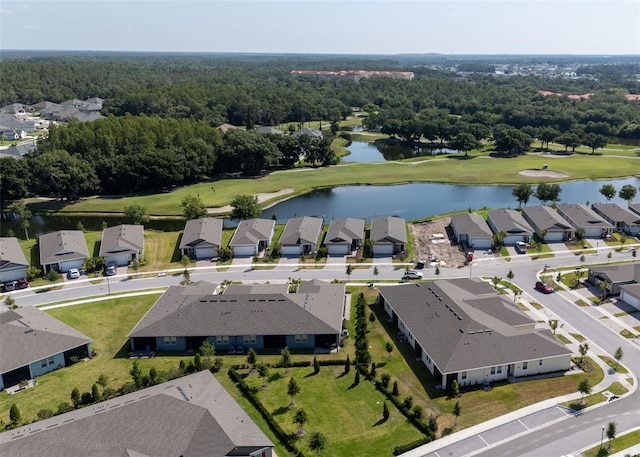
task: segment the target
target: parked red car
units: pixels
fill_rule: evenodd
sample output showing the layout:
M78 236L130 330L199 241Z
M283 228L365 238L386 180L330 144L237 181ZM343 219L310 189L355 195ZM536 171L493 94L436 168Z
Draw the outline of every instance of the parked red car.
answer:
M21 278L17 280L17 287L20 289L28 288L29 286L28 280L25 278Z
M552 293L554 291L553 287L541 281L537 281L535 285L535 287L537 290L546 294Z

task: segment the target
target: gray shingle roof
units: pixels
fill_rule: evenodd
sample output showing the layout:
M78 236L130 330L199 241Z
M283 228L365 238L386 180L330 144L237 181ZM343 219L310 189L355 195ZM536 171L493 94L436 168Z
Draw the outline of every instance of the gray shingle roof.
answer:
M629 205L629 209L637 214L639 214L640 216L640 203L633 203Z
M41 265L48 265L64 261L84 259L89 258L89 253L83 232L79 230L61 230L39 236L39 241L40 261Z
M390 216L388 217L378 217L372 219L371 224L370 238L374 243L380 241L390 241L396 243L407 243L406 230L406 223L404 218Z
M209 371L204 371L148 388L0 434L0 444L4 454L16 457L38 456L59 457L77 456L90 457L175 457L180 456L203 457L235 455L248 456L249 454L238 454L238 450L256 450L274 447L271 442Z
M303 216L305 217L290 218L280 238L279 242L283 245L297 245L303 242L308 242L313 244L317 244L320 233L322 229L322 218Z
M34 142L17 144L18 145L13 145L5 149L0 150L0 157L12 157L16 159L21 159L27 154L33 151L37 148L35 141Z
M257 129L258 133L265 134L269 134L282 135L285 133L281 130L277 129L273 127L266 126L262 126Z
M589 270L590 275L608 278L609 281L615 284L629 282L633 281L640 282L640 263L632 263L630 264L621 264L597 266L591 267Z
M569 354L572 353L547 330L534 330L522 329L535 323L528 316L499 294L488 284L476 278L466 278L428 283L379 288L381 295L390 305L442 373L448 373Z
M344 244L351 245L353 240L363 240L364 236L364 219L346 218L332 220L325 239L325 244L328 245Z
M24 266L29 266L29 263L21 247L17 238L13 237L2 237L0 240L0 269L8 268L13 265Z
M44 312L34 307L26 307L0 313L0 373L4 373L56 354L90 343L91 339L80 332L61 322Z
M344 285L334 285L323 282L316 292L288 294L276 293L255 294L239 293L231 294L226 292L222 295L204 294L202 287L172 286L166 291L130 333L129 337L150 337L171 335L180 336L226 335L230 336L249 335L331 334L340 332L342 327L342 313L344 297Z
M214 218L202 218L200 219L190 220L186 222L180 245L180 249L191 247L195 247L205 243L220 247L222 243L222 237L223 223L222 219Z
M462 213L451 215L451 223L457 234L465 234L470 238L485 238L492 239L493 233L483 217L475 213L466 213Z
M601 203L599 204L593 204L592 209L599 214L603 215L606 218L616 223L623 222L628 226L640 225L640 215L637 214L615 203Z
M510 235L519 235L519 234L531 236L533 235L533 229L520 213L518 211L511 209L500 209L498 210L493 210L488 212L488 217L499 231L503 231Z
M611 229L613 226L587 206L583 204L578 204L573 203L569 204L561 204L557 205L558 212L570 222L575 229L582 228L584 229L592 227L598 227L606 229Z
M312 138L322 138L323 136L322 132L318 130L309 128L304 128L298 131L297 131L291 135L292 137L297 138L302 137L300 136L306 135L310 136Z
M268 240L271 235L275 225L275 221L270 219L250 219L241 221L235 231L229 244L231 246L256 245L261 240Z
M548 206L537 205L523 208L523 217L531 223L534 230L539 231L545 230L550 231L563 231L572 229L572 225L552 208Z
M138 252L144 250L144 227L140 225L119 225L107 228L103 232L99 255L103 257L109 254L113 254L127 252Z

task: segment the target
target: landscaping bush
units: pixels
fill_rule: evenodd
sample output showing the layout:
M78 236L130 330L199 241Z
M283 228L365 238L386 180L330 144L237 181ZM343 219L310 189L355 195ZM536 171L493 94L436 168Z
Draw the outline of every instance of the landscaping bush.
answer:
M402 445L396 446L393 451L393 455L397 456L407 452L420 446L433 441L433 439L426 436L415 441Z

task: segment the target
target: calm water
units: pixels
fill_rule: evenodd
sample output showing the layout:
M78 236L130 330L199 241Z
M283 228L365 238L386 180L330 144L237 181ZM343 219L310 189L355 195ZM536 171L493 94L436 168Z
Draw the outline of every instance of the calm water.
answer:
M379 142L373 143L353 141L351 145L346 148L350 151L349 155L342 157L342 162L359 162L363 163L382 162L392 160L399 160L412 157L427 156L450 153L456 153L457 151L445 148L409 147Z
M351 217L369 219L378 216L396 215L409 220L419 219L448 212L468 209L517 207L517 203L511 193L513 186L469 186L429 183L382 186L349 186L318 190L283 202L263 211L262 217L271 218L275 213L280 223L285 223L289 218L299 216L322 216L328 221L334 218ZM110 226L123 223L123 218L98 216L33 216L29 231L31 236L61 229L77 229L80 222L88 230L101 230L104 220ZM561 184L561 202L572 203L588 203L605 202L604 198L599 192L599 188L604 184L612 183L618 190L625 184L640 186L640 177L626 179L598 181L584 181ZM175 231L184 229L184 221L179 219L151 220L145 228L163 231ZM1 221L0 232L5 237L12 229L15 235L22 235L13 222ZM225 220L225 226L237 226L237 221ZM532 197L528 204L537 206L540 202ZM616 198L612 200L626 207L626 201Z
M448 212L468 209L517 207L517 202L512 195L513 186L470 186L430 183L411 184L386 186L349 186L318 190L280 203L264 211L262 217L270 218L274 213L281 223L294 216L321 216L328 220L335 218L349 217L370 219L370 217L396 215L408 220L419 219ZM612 183L619 190L625 183L640 187L640 177L616 180L596 181L584 181L561 184L561 202L572 203L592 203L605 202L604 197L598 191L603 184ZM626 201L616 198L611 201L626 207ZM532 197L528 204L533 205L541 204L538 200Z

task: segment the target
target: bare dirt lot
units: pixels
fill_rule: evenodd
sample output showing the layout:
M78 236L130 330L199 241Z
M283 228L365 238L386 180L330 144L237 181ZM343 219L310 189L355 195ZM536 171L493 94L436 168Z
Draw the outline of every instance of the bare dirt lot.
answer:
M459 245L452 245L450 241L454 239L450 228L448 227L450 223L450 217L444 218L426 222L411 224L411 229L414 241L414 253L417 260L426 260L429 267L430 260L439 262L440 268L458 268L464 264L465 256L463 251L459 250ZM440 241L434 238L434 234L440 234L444 235L444 240Z

